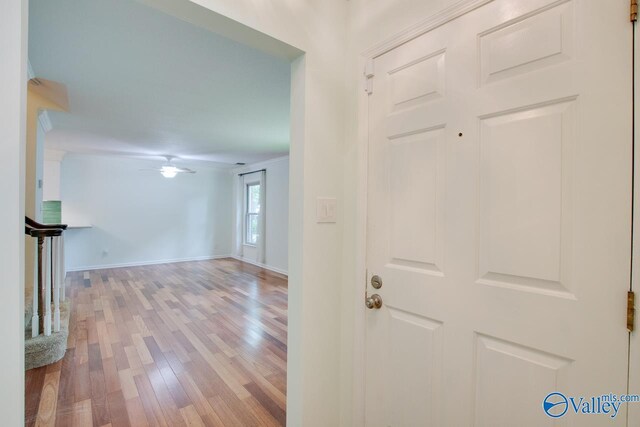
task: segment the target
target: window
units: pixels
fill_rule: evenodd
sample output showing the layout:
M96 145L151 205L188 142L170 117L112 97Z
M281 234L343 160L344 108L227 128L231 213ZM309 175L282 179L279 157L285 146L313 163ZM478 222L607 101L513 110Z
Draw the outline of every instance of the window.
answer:
M246 184L245 216L245 244L250 245L256 245L258 238L258 223L260 211L260 195L261 187L259 183Z

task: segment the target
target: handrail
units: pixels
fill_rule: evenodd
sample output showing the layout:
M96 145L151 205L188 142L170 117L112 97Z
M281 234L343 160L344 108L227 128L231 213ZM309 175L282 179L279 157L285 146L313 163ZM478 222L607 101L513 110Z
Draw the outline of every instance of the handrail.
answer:
M25 233L33 237L56 237L61 236L64 230L60 228L55 228L39 229L31 228L25 225Z
M25 216L25 224L33 228L38 229L50 229L52 228L66 230L68 226L67 224L43 224L36 221L32 219L27 216Z

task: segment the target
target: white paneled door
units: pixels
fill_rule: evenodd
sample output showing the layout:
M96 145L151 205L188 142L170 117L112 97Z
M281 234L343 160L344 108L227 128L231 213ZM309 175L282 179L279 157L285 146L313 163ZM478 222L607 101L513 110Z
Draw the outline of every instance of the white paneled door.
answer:
M627 392L628 334L626 327L626 299L630 278L632 139L632 34L628 0L495 0L373 59L373 89L369 97L369 139L367 260L368 280L379 275L383 286L367 290L382 297L382 308L367 310L366 355L366 422L368 426L504 427L625 425L627 407L586 414L582 404L576 414L572 406L595 396Z

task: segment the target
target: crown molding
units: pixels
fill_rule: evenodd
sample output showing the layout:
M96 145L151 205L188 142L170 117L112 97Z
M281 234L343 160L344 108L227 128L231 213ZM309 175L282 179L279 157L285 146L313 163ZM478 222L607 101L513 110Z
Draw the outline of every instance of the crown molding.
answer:
M39 124L44 132L45 133L46 133L52 130L53 128L48 112L46 110L42 110L39 114L38 119Z

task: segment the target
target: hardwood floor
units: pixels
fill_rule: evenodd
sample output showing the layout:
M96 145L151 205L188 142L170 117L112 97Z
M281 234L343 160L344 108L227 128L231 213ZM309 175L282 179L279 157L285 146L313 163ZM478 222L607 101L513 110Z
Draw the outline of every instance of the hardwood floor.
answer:
M72 303L68 349L64 358L58 363L26 372L26 425L95 426L269 426L285 424L287 309L287 278L232 259L215 260L69 273L67 280Z

